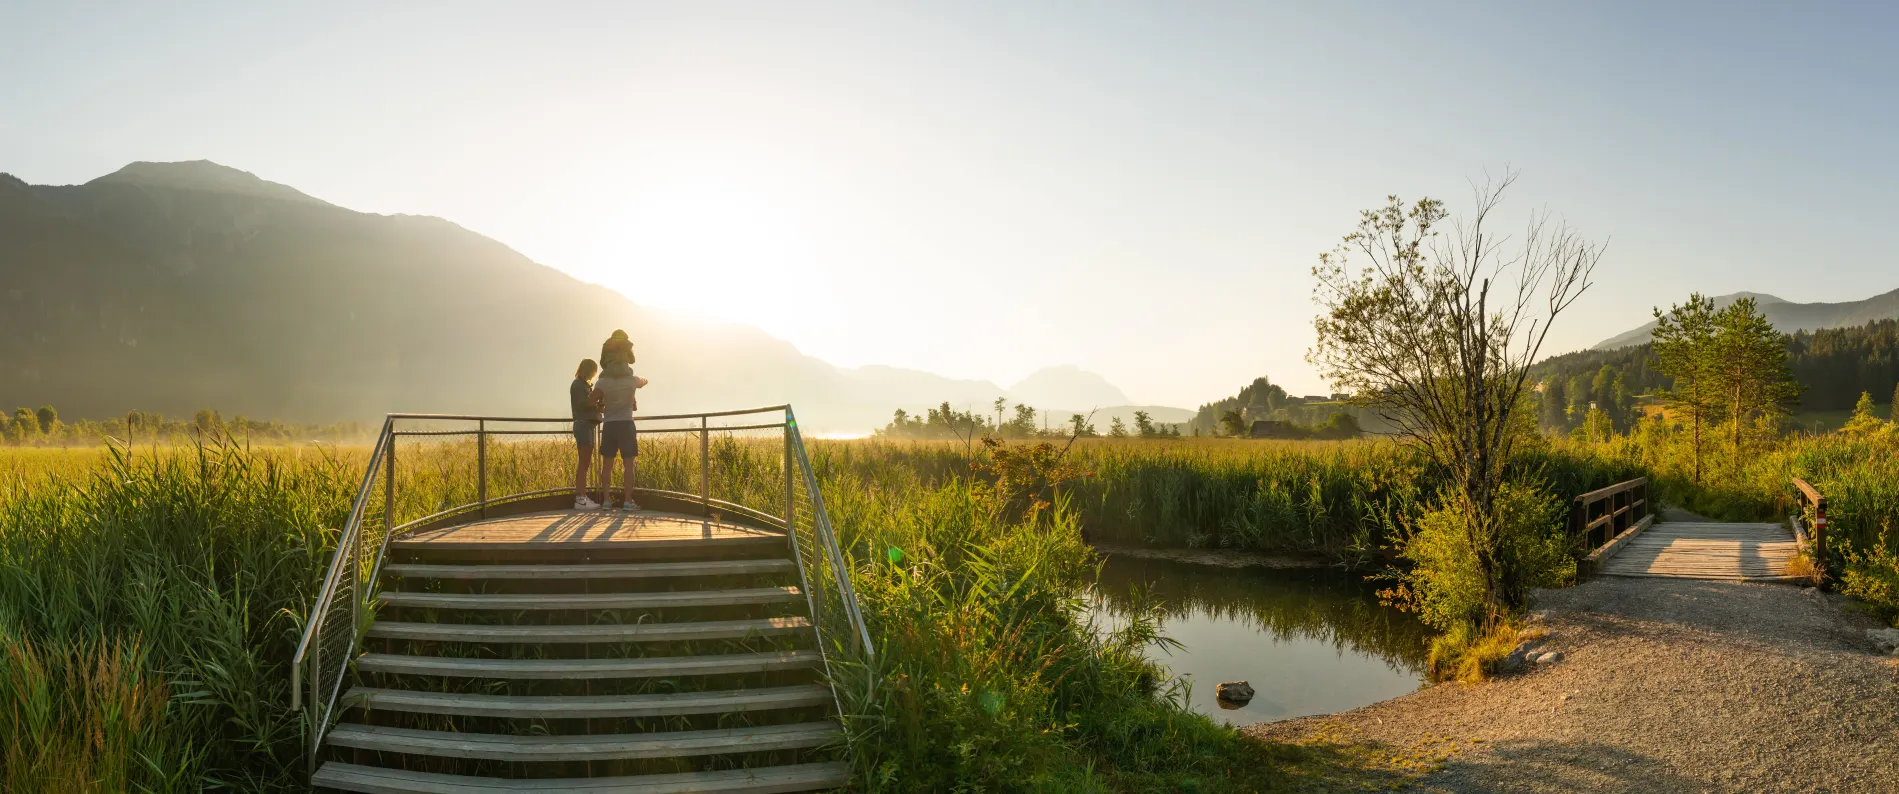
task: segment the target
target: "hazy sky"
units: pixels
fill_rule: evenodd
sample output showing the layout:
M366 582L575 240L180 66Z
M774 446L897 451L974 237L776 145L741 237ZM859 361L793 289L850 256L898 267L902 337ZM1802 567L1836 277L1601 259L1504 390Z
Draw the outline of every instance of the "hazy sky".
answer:
M649 304L747 321L839 365L888 364L1009 383L1046 364L1073 363L1102 373L1137 401L1189 406L1230 394L1261 373L1301 393L1323 388L1302 358L1311 341L1311 264L1388 193L1465 199L1470 178L1511 165L1523 172L1510 217L1546 205L1592 237L1612 239L1594 288L1558 326L1557 351L1582 347L1645 321L1651 306L1695 291L1764 291L1792 300L1852 300L1899 287L1899 263L1890 251L1891 188L1899 183L1898 5L1709 3L1554 4L1292 3L515 3L135 4L7 3L0 9L0 169L35 183L81 183L135 160L213 159L357 210L439 215L507 243L534 259Z

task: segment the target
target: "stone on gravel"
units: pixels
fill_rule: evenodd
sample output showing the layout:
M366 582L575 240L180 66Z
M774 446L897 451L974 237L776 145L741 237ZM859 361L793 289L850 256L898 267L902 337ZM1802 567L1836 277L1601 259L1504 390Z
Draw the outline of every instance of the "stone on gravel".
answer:
M1886 629L1871 629L1866 632L1873 643L1878 652L1886 654L1899 655L1899 629L1890 628Z
M1534 664L1542 665L1552 664L1560 661L1563 657L1563 653L1559 651L1550 651L1534 655L1531 659Z

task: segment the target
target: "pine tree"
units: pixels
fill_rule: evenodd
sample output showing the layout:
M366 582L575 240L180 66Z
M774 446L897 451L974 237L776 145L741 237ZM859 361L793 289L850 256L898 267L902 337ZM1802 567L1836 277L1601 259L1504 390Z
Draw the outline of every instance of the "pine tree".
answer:
M1715 316L1715 335L1708 363L1711 391L1723 402L1728 418L1733 422L1732 439L1736 467L1741 466L1744 427L1757 417L1783 417L1798 400L1801 388L1794 379L1788 364L1788 353L1785 338L1761 313L1753 298L1740 298Z
M1703 469L1703 448L1702 427L1707 418L1715 409L1708 378L1715 334L1715 311L1712 301L1698 293L1691 295L1687 304L1674 306L1665 314L1658 308L1654 310L1657 326L1653 334L1654 370L1672 379L1672 388L1662 391L1660 395L1668 407L1686 418L1692 426L1691 441L1694 459L1694 484L1701 485Z

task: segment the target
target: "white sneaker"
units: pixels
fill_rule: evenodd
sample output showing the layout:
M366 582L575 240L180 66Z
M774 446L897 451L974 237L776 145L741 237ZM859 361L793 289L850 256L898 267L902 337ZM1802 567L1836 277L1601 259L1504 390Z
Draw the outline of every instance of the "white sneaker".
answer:
M583 495L575 498L574 509L579 510L595 510L600 509L600 505L594 502L589 498Z

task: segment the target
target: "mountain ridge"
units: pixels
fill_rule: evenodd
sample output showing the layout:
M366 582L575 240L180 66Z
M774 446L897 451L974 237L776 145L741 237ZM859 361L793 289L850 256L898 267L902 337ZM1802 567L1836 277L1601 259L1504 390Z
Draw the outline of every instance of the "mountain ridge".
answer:
M299 421L365 419L405 410L556 415L565 413L564 387L580 357L594 356L607 331L624 327L640 344L641 372L655 383L641 403L649 411L715 410L790 402L813 429L864 430L883 425L896 407L960 400L982 405L1012 392L987 381L964 381L896 367L838 368L752 326L703 320L636 304L608 288L585 283L444 218L357 212L215 162L136 163L81 185L33 186L13 176L0 180L0 238L10 253L0 261L0 404L53 404L68 416L113 416L134 408L183 415L200 408ZM1114 386L1076 367L1078 390L1057 403L1086 404Z
M1722 308L1743 297L1754 297L1763 313L1774 327L1783 333L1855 326L1878 320L1899 318L1899 288L1857 301L1796 303L1763 293L1739 292L1712 298L1718 308ZM1592 350L1612 350L1649 342L1656 324L1652 321L1641 326L1609 338L1591 347Z

